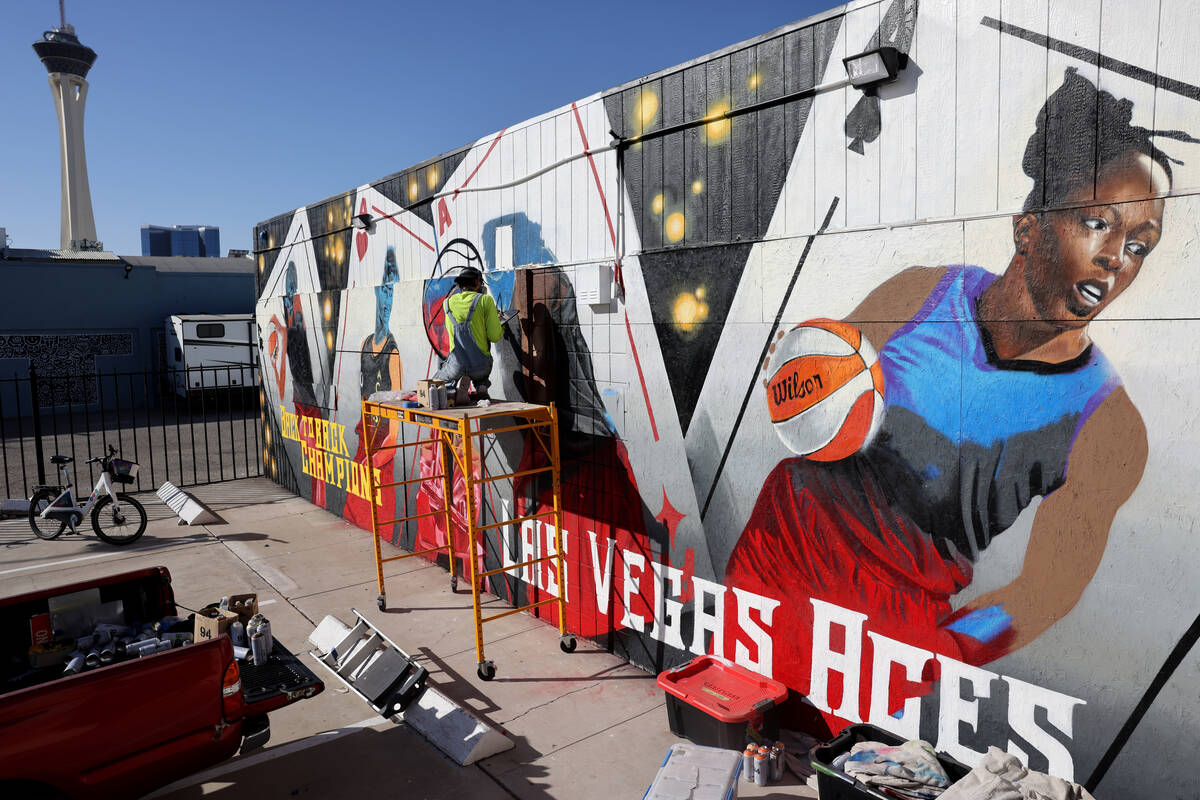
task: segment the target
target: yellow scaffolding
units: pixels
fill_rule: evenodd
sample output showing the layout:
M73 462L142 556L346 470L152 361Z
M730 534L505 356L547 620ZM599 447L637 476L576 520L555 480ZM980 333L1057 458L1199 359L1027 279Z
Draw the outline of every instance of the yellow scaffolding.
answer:
M376 485L373 467L367 470L380 611L387 607L383 563L445 551L449 558L451 590L457 588L455 557L465 559L471 584L478 677L490 681L495 675L495 663L484 658L483 623L557 602L560 648L568 654L576 649L576 638L566 630L565 585L562 539L562 513L558 424L556 406L504 401L485 407L468 406L434 410L366 399L362 401L363 438L367 465L373 465L373 454L383 450L440 444L442 470L436 475L415 477ZM552 474L553 509L483 525L476 524L475 493L477 485L548 472ZM553 515L555 553L491 570L479 571L477 534L482 531ZM542 600L484 617L481 611L481 583L484 578L546 562L555 559L559 576L557 597ZM548 466L492 476L487 475L482 459L478 478L471 467L479 438L514 431L529 431L550 460ZM447 537L446 545L383 558L379 536L380 527L443 515ZM443 509L380 521L375 500L377 490L432 481L442 480ZM467 553L453 553L454 531L451 509L453 498L451 467L456 464L465 482ZM416 426L419 432L415 441L372 448L370 419L395 421ZM481 422L508 417L515 423L486 429ZM429 438L421 438L420 430L429 432Z

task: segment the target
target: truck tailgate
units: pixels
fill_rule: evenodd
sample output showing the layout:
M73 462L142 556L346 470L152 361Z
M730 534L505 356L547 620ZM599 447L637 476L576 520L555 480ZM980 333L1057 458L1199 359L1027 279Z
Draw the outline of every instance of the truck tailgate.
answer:
M243 691L247 706L246 715L254 715L265 713L305 698L314 696L324 690L323 682L276 638L273 647L266 663L256 666L245 660L239 662Z

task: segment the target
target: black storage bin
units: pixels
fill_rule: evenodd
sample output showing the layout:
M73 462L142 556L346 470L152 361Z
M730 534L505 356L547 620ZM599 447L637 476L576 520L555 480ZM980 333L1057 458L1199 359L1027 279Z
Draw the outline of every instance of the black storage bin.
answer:
M671 732L701 745L741 751L745 746L749 729L770 740L778 737L778 705L787 698L787 689L783 684L752 672L728 660L705 654L683 665L659 674L658 685L665 690L669 725Z
M821 800L895 800L890 797L866 785L832 766L833 760L841 754L849 752L856 743L868 741L878 742L896 747L906 740L871 724L860 723L850 725L828 743L813 748L810 753L810 761L817 775L818 791ZM971 768L941 752L936 756L946 771L952 785L966 775Z

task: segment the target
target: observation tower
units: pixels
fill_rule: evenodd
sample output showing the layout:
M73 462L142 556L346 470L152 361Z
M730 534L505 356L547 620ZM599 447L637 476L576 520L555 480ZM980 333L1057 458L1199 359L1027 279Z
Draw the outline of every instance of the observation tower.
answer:
M84 144L84 110L89 85L86 77L97 56L96 52L80 43L72 26L66 23L62 0L59 1L60 26L43 33L43 39L31 45L47 70L57 113L61 159L61 182L62 186L60 247L64 250L103 250L103 244L97 241L88 177Z

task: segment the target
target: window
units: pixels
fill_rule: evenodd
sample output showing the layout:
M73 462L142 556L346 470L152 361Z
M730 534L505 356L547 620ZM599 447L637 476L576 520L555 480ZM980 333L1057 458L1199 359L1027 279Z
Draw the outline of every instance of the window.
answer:
M175 361L183 361L183 355L180 347L174 347L174 357Z
M198 338L223 338L225 335L225 328L223 324L219 323L202 323L197 325L196 334Z

